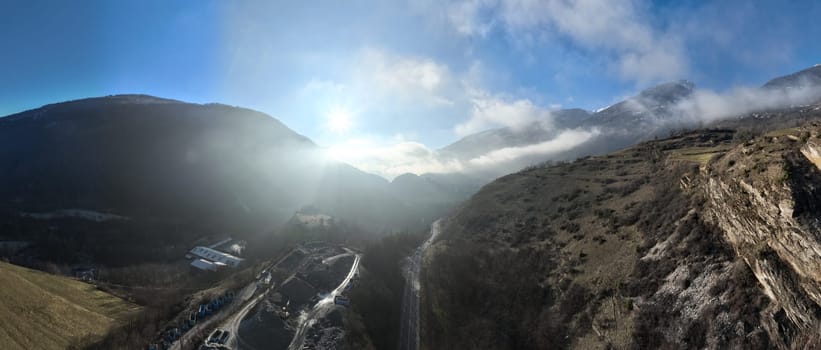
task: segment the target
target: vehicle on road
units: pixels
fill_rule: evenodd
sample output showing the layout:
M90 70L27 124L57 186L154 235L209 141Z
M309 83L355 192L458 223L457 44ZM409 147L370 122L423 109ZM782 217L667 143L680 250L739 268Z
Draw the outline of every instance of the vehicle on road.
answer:
M180 328L173 327L175 328L170 328L166 330L165 334L165 338L167 341L172 342L176 340L180 337L181 333L179 329Z
M208 339L209 340L205 343L218 343L218 342L221 338L223 332L224 331L220 329L216 329L212 334Z
M346 307L350 305L350 299L346 297L342 296L336 296L334 299L334 303L337 305L346 306Z
M223 331L221 336L218 341L219 344L225 344L228 339L230 336L230 332L226 330L224 331Z
M208 304L202 304L199 306L198 313L198 317L200 318L204 318L210 315L211 314L211 310Z

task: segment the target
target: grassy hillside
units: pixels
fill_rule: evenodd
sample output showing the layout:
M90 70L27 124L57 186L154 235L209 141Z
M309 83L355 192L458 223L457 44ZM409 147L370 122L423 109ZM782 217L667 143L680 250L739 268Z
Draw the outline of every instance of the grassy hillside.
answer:
M98 290L94 286L78 281L0 262L0 301L0 342L4 349L64 349L72 345L82 344L105 332L113 325L131 312L136 311L137 307L118 298Z
M706 163L722 155L737 142L732 131L716 130L688 133L670 139L648 142L617 153L546 167L536 167L500 178L480 191L446 222L441 239L431 248L422 277L422 342L425 349L463 348L524 349L620 349L727 348L764 349L770 346L768 337L760 328L759 312L768 304L748 267L734 256L733 251L723 242L722 233L701 217L704 205L703 193L692 185Z

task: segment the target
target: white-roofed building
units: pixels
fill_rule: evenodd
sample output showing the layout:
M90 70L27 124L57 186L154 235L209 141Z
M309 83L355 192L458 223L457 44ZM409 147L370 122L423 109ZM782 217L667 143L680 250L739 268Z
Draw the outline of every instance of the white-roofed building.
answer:
M191 266L192 266L201 270L217 271L218 267L217 265L209 261L202 259L194 259L196 260L192 261Z
M237 267L244 259L207 247L197 246L190 251L190 255L200 258L196 260L203 260L218 265L225 265L233 267Z

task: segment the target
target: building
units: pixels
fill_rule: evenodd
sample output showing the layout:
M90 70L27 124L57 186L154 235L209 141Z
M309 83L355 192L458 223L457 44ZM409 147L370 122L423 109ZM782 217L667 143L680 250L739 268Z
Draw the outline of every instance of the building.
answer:
M92 267L78 267L71 270L74 277L83 281L90 282L94 281L96 273L96 268Z
M201 270L215 271L222 267L226 266L226 264L218 262L213 262L203 259L195 259L190 265Z
M195 263L201 266L207 266L201 262L196 262L200 260L217 265L213 269L217 269L220 265L225 266L235 267L239 266L243 259L237 257L208 247L197 246L190 251L188 255L198 258L192 264L192 266L198 267Z

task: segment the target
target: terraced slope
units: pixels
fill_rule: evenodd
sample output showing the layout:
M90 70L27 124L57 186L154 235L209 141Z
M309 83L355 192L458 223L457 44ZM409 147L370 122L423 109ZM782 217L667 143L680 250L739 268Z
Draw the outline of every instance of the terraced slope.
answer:
M0 343L3 349L63 349L84 344L107 331L113 325L137 309L135 305L96 289L94 286L78 281L0 262L0 301Z

